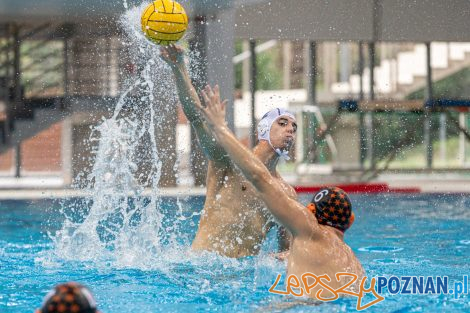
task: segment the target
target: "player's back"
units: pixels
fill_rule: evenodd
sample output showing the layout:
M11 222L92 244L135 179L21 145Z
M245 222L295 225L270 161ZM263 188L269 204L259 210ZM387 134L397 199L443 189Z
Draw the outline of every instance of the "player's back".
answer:
M351 249L338 234L339 231L329 226L319 225L320 230L311 236L294 237L291 246L290 254L288 260L288 275L294 274L301 280L302 275L306 273L311 273L317 276L326 275L332 280L329 282L325 279L321 280L333 289L337 289L345 285L351 278L346 276L338 282L334 276L338 273L349 273L357 275L358 277L354 286L357 291L360 281L364 275L364 271L360 262ZM320 295L323 297L333 297L332 293L327 291L324 287L319 285L311 289L310 296L313 297L320 288L326 290ZM308 284L313 284L314 280L310 280Z

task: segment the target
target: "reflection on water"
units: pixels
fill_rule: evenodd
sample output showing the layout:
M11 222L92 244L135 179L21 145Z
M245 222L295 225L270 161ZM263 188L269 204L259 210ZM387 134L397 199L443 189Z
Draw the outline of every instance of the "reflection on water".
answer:
M364 247L358 248L358 251L367 252L382 253L386 253L402 251L404 249L402 248L393 247L375 246L372 246L368 247Z

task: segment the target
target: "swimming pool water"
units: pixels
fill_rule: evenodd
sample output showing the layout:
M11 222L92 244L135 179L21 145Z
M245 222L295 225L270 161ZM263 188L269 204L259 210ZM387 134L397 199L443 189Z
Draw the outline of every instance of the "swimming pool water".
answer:
M58 256L48 235L61 228L64 218L59 212L63 204L50 200L24 201L0 201L0 312L31 312L40 305L45 294L58 282L77 281L86 285L93 291L102 312L195 312L203 311L232 312L342 312L355 311L356 300L351 298L318 305L293 305L294 299L268 293L277 275L285 273L285 264L274 259L268 254L275 246L274 234L271 233L260 256L237 260L224 258L211 253L195 254L190 252L189 247L196 230L199 216L192 214L202 208L203 196L180 199L186 219L179 219L176 227L178 206L175 198L164 198L159 206L165 217L168 233L164 241L165 249L157 255L149 255L155 260L147 264L130 259L125 262L118 262L106 256L92 260L64 259ZM368 195L352 195L357 220L346 236L346 240L363 264L369 277L381 275L412 276L448 276L451 284L470 274L470 197L457 195L410 195L390 194ZM453 295L385 295L384 301L366 310L367 312L470 312L470 297L466 294L455 300ZM80 198L66 201L80 203ZM301 197L304 203L309 197Z

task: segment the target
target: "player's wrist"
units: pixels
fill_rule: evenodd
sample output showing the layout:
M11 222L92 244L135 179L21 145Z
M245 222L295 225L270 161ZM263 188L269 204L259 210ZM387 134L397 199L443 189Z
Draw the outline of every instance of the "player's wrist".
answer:
M228 125L227 125L226 121L221 122L211 123L211 126L214 130L222 132L229 131Z

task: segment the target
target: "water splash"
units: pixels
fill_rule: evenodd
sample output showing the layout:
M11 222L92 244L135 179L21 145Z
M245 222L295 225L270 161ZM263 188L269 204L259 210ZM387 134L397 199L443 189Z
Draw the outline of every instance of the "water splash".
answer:
M157 264L156 260L162 258L165 248L162 241L167 236L162 224L163 217L159 209L161 202L158 185L162 171L162 159L165 155L164 147L157 147L156 133L160 131L165 124L165 116L169 111L169 106L176 106L176 94L169 71L160 58L158 48L146 40L140 30L140 13L144 5L128 10L122 17L120 22L128 37L122 42L130 47L129 59L137 70L136 75L130 75L126 79L123 90L110 119L103 118L100 124L94 128L90 140L96 143L95 162L92 171L80 185L86 186L90 196L68 207L61 208L65 218L63 228L52 236L55 248L55 253L58 257L71 260L111 262L114 266L146 268ZM144 174L139 172L139 161L146 156L150 157L150 163ZM146 189L151 191L144 195Z
M145 38L140 29L140 15L146 3L139 7L129 9L120 20L126 36L122 43L130 49L128 57L135 70L125 81L121 93L110 118L104 119L93 130L90 141L96 144L94 165L90 173L77 185L84 186L91 196L62 205L61 212L65 219L63 226L56 234L50 234L54 247L54 259L43 257L39 258L43 264L53 264L57 261L80 261L84 264L94 263L93 267L134 268L146 270L157 270L178 278L178 268L189 264L203 271L210 262L223 273L229 268L244 269L252 267L252 260L246 261L233 260L213 253L194 253L190 251L191 234L187 230L193 227L199 213L186 209L180 198L169 209L160 196L158 183L162 174L162 165L165 158L171 157L171 152L164 150L173 148L167 142L159 145L157 135L167 127L166 120L169 115L175 116L176 90L170 70L159 56L159 49ZM139 162L145 158L150 160L144 174ZM191 70L193 77L200 75L197 67ZM196 53L189 53L189 59L200 58Z

